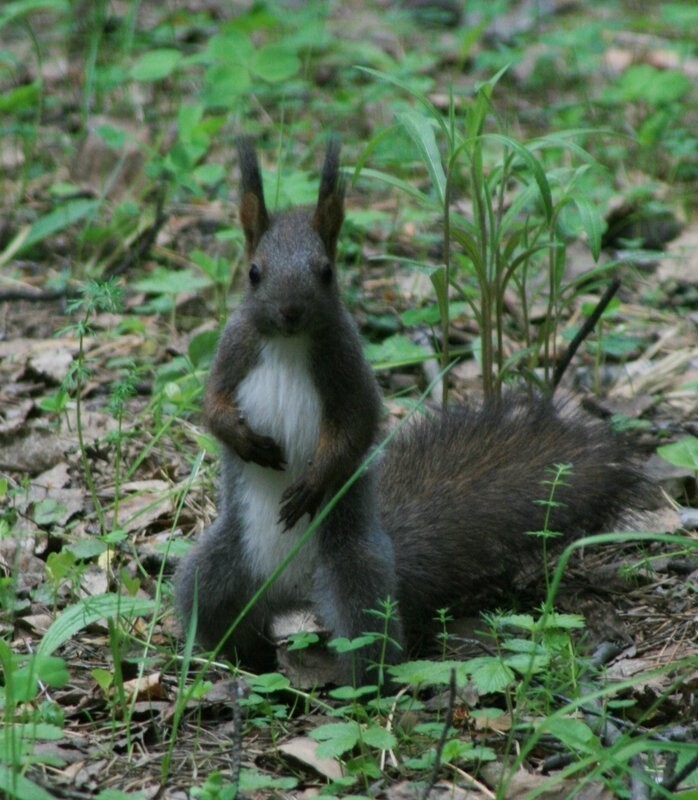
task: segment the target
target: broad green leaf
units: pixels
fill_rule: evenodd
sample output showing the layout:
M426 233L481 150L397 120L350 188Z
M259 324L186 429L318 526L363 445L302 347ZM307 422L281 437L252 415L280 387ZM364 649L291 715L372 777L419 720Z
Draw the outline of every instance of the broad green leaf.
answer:
M376 365L388 364L393 365L413 363L418 363L434 355L427 349L413 342L407 337L401 334L397 334L386 339L381 344L369 344L365 346L364 352L369 361Z
M243 66L235 64L221 63L211 67L206 71L204 81L203 100L207 107L213 106L227 108L231 106L234 99L246 92L251 86L250 72Z
M130 75L134 80L141 81L153 81L160 80L172 74L182 57L182 53L178 50L171 48L161 48L148 51L138 58L130 70Z
M580 720L558 716L552 716L542 722L542 728L563 742L569 748L577 751L594 752L599 745L594 734L587 724Z
M34 106L40 96L40 84L37 82L33 82L0 94L0 113L10 113L30 109Z
M214 35L209 41L207 49L208 54L216 60L229 65L249 65L255 54L254 46L246 34L233 28L229 28Z
M203 331L192 338L188 347L188 355L193 365L198 368L202 368L210 364L213 358L219 338L220 331L216 330L210 331Z
M240 777L239 790L247 794L265 789L269 789L290 790L295 788L298 783L297 779L290 777L279 777L262 773L256 770L247 768L243 768L240 773Z
M437 193L440 204L443 208L446 192L446 176L444 172L439 149L435 138L433 121L416 111L398 112L397 118L417 147L421 157L428 171L433 185Z
M44 635L37 649L37 653L44 656L50 655L62 644L76 633L101 619L118 615L124 617L144 616L156 609L156 603L148 598L128 597L109 593L102 595L89 597L65 609L51 625Z
M390 673L397 681L414 685L449 685L451 673L455 668L457 682L462 686L468 679L468 665L472 662L416 660L397 665L390 668Z
M284 45L278 44L272 44L261 48L257 51L249 66L250 70L256 75L269 82L279 82L293 77L300 70L301 63L297 54Z
M40 526L47 526L58 522L66 516L67 512L66 506L55 498L47 497L34 504L34 522Z
M156 267L148 277L135 282L133 286L136 290L152 294L178 294L197 290L211 285L211 281L208 277L187 269L173 270L162 267Z
M490 658L473 671L472 680L479 693L486 694L501 691L511 684L515 677L513 670L497 658Z
M698 437L693 436L689 436L681 439L674 443L662 446L658 448L657 453L668 462L679 467L685 467L698 473Z
M255 677L250 681L251 690L264 694L288 689L290 685L289 679L279 673L266 673Z
M339 757L355 747L360 740L360 729L358 723L353 721L330 723L320 726L310 731L309 737L322 743L316 749L317 757Z
M367 728L362 734L362 740L367 745L381 749L391 749L396 746L397 742L396 738L391 732L380 726L376 725Z

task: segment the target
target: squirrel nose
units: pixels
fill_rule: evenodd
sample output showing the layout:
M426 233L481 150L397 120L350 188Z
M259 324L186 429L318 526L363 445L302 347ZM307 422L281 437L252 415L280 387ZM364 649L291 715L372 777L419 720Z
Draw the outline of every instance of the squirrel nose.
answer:
M295 304L287 304L281 307L280 310L284 323L290 326L296 325L301 321L303 314L303 305Z

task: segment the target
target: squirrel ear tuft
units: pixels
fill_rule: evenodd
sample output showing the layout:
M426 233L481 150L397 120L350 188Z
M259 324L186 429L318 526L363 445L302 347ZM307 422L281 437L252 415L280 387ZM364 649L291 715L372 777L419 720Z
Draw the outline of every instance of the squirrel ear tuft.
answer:
M330 258L334 259L337 241L344 216L344 201L345 185L342 177L339 172L339 164L340 142L334 136L329 142L321 175L317 205L313 218L313 226L320 236Z
M251 140L246 137L240 137L237 141L237 147L241 176L242 187L239 214L246 240L248 257L252 254L257 246L261 237L269 226L269 217L267 212L264 198L263 187L256 151Z

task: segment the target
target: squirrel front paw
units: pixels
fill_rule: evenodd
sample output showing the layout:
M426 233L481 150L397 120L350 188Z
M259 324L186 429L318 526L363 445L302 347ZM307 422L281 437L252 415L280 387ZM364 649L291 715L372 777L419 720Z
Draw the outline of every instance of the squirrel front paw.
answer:
M289 531L306 513L313 517L322 501L324 495L324 491L313 486L306 479L299 479L286 489L281 498L281 507L278 522L284 525L284 530Z
M251 429L241 417L235 429L235 439L232 443L234 451L245 461L253 462L261 466L279 470L284 470L286 463L282 449L273 438L258 434Z

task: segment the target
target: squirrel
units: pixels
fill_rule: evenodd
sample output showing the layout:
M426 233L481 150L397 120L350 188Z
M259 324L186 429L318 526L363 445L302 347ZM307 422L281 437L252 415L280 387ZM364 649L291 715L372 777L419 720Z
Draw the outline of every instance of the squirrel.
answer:
M457 408L424 415L403 427L341 496L293 560L230 633L229 627L303 534L314 514L344 486L377 444L383 403L374 372L364 357L357 327L340 297L336 272L337 243L344 216L345 185L339 170L339 143L330 139L322 169L317 204L271 215L267 210L256 150L248 138L237 142L242 188L239 211L249 265L247 291L223 330L205 390L204 411L209 428L222 445L218 516L179 564L175 576L176 605L185 625L195 619L198 642L257 672L274 669L276 653L268 631L274 614L309 604L334 637L354 637L386 627L388 648L378 640L361 654L358 678L380 654L391 663L424 645L438 608L483 609L489 593L508 586L519 569L540 559L540 542L526 532L541 530L549 512L548 528L573 536L601 529L635 493L639 481L627 444L603 423L563 413L551 401L510 397L475 408ZM572 469L557 488L552 509L541 506L552 467L565 463ZM397 611L380 620L373 611L387 598L397 601ZM339 659L344 678L357 668L347 654Z

